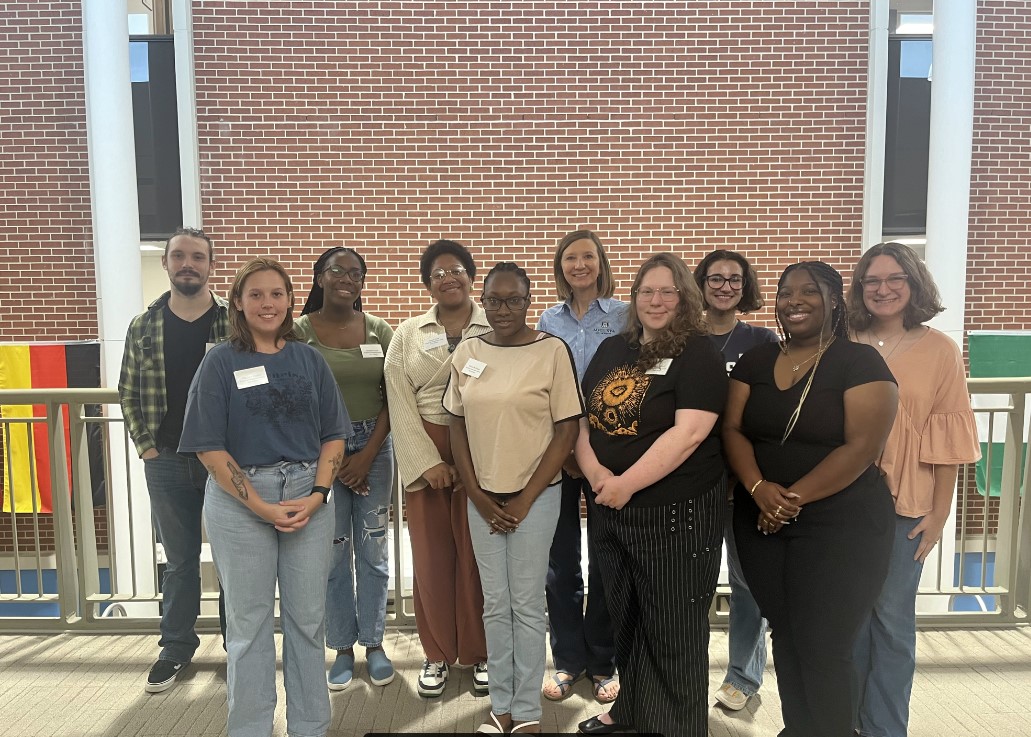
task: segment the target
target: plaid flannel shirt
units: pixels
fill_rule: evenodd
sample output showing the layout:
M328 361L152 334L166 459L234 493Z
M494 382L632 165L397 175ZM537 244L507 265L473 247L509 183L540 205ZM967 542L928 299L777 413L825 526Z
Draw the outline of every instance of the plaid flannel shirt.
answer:
M128 328L124 349L118 388L122 410L127 430L135 445L139 455L156 446L156 434L167 411L164 358L164 330L163 309L170 297L169 291L149 305L147 311L135 317ZM228 301L212 293L217 313L212 322L209 342L223 342L228 334Z

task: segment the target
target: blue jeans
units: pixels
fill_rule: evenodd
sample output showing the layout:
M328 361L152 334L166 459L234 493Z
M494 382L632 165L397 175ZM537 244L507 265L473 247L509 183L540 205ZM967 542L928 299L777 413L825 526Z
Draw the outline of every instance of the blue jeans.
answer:
M554 537L550 548L546 590L552 652L556 669L576 674L586 670L589 676L611 677L615 671L615 651L613 627L606 602L604 584L592 539L588 536L588 599L585 612L583 603L584 591L581 562L580 502L583 494L593 494L589 483L584 478L572 478L563 472L561 505ZM588 529L594 524L593 517L598 513L588 505Z
M922 518L909 518L896 515L895 538L887 577L871 614L859 629L853 657L859 690L857 730L865 737L905 737L908 732L909 704L916 664L916 596L923 564L914 560L922 536L910 541L907 536Z
M158 457L144 461L145 475L151 503L152 517L158 540L162 544L166 558L161 587L163 598L160 628L161 635L159 659L189 664L200 641L194 629L200 610L201 585L200 576L201 526L207 472L195 456L181 455L169 448L161 448Z
M382 644L388 591L389 564L388 514L394 476L393 447L388 434L372 464L367 478L369 495L359 495L338 480L334 485L336 515L332 563L326 595L326 646L332 649L349 650L356 642L365 647L374 647ZM347 439L346 453L351 455L363 449L367 444L376 424L376 418L351 424L355 435Z
M733 502L731 498L725 521L725 535L731 592L729 618L728 669L723 682L729 683L749 697L757 693L761 686L767 657L766 642L767 624L750 592L742 570L733 531Z
M270 737L276 703L275 591L279 582L281 627L283 634L283 666L287 705L287 733L292 737L324 737L332 719L325 680L324 619L325 592L332 558L334 515L333 501L313 513L307 525L296 532L282 533L247 508L210 478L204 516L216 565L224 585L228 623L227 634L228 668L228 733L230 737ZM316 462L289 462L242 469L258 495L269 503L309 496L314 482Z
M483 618L487 645L492 711L496 714L510 713L515 721L539 720L542 714L540 690L545 668L545 584L550 546L554 536L561 500L560 483L546 488L534 502L527 515L515 531L505 534L490 534L490 528L472 502L468 501L468 516L471 540L479 569L484 601Z

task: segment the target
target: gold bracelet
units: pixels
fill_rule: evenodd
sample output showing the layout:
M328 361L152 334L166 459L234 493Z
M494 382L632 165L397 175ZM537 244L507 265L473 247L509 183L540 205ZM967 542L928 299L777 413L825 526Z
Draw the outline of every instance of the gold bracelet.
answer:
M752 486L749 492L751 496L755 497L754 496L755 491L761 483L762 483L766 480L761 478L761 479L756 482Z

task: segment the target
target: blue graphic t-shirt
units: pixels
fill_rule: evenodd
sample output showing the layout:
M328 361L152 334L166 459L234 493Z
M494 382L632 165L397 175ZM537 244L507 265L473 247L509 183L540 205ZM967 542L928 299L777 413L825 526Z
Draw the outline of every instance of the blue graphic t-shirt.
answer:
M270 465L282 461L310 461L318 458L323 443L352 435L351 424L332 373L322 356L312 346L290 340L276 355L239 351L227 342L210 349L200 366L189 390L180 452L223 450L228 451L240 466Z

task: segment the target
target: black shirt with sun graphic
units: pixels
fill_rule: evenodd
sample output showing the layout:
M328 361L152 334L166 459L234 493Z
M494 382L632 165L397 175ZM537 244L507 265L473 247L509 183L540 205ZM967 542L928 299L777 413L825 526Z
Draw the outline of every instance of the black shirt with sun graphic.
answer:
M584 376L583 391L587 406L591 445L600 463L618 476L642 457L659 437L674 425L676 410L692 409L721 414L725 404L728 382L722 355L705 335L689 339L684 351L665 367L661 364L648 372L641 372L636 366L640 348L633 348L621 334L607 339L600 345ZM660 506L697 497L713 487L724 472L720 438L720 423L718 419L707 437L684 463L660 481L636 493L628 506Z

